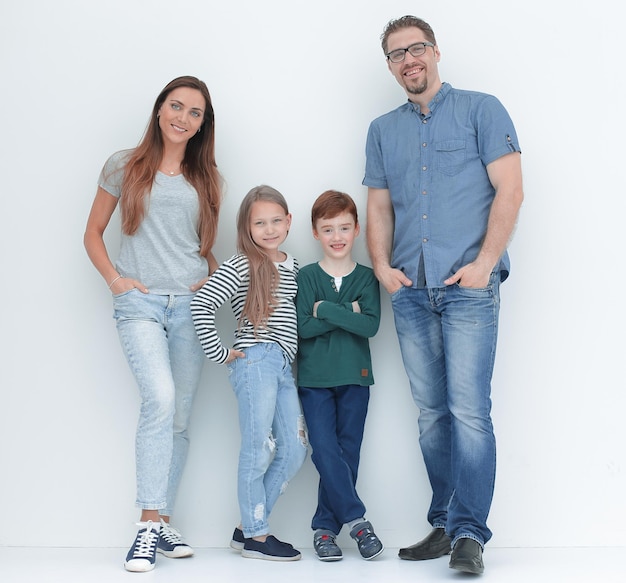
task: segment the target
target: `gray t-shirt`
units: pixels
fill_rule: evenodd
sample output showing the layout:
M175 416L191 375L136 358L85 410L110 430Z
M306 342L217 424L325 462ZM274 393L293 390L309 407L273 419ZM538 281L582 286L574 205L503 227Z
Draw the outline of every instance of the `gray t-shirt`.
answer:
M182 175L172 176L157 172L151 191L145 199L146 211L144 218L135 234L131 236L121 234L120 253L115 266L121 275L141 281L153 294L166 295L181 295L192 294L190 286L208 276L208 263L200 253L200 239L198 233L199 206L197 191ZM99 186L119 199L125 164L133 150L123 150L112 155L105 164L98 180Z

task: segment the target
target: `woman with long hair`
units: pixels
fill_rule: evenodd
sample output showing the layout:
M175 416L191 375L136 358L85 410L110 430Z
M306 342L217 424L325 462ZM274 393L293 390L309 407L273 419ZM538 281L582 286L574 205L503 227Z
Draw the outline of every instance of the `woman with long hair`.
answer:
M169 523L188 450L188 425L205 358L191 318L190 301L218 265L211 251L216 239L221 199L221 178L214 159L214 113L210 95L205 83L191 75L173 79L158 95L144 136L136 148L113 153L104 165L85 231L84 243L90 259L105 281L113 296L114 317L123 351L139 388L141 403L136 435L137 507L141 509L138 533L124 563L128 571L148 571L154 568L157 552L173 558L192 556L193 550ZM115 263L110 259L103 235L119 202L121 219L121 241L119 255Z

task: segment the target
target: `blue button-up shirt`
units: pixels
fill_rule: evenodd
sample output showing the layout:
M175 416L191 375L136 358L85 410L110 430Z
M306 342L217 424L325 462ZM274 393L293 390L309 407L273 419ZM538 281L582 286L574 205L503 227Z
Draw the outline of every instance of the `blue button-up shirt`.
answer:
M419 105L409 102L373 121L369 128L366 149L366 169L363 184L369 187L389 190L395 215L392 266L401 269L416 287L444 287L443 281L477 257L487 228L488 216L496 192L488 178L486 166L503 155L520 150L514 126L507 112L497 98L488 94L454 89L450 84L444 82L440 90L429 104L429 113L422 115ZM509 274L509 258L505 251L498 267L503 281Z

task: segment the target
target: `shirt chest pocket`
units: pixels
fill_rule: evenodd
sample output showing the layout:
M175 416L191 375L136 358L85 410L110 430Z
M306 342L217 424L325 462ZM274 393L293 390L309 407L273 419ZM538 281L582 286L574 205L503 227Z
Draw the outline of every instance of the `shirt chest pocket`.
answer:
M466 160L467 152L465 140L449 140L436 143L435 147L436 157L436 167L439 172L445 175L450 176L456 175L462 171L466 164Z

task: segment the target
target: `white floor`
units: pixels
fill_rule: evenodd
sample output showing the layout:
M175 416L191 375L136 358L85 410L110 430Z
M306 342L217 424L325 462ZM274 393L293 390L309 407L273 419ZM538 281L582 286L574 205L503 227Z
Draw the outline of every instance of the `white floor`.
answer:
M485 573L481 576L466 575L449 569L447 558L418 562L400 560L397 556L397 549L389 548L378 558L369 562L362 560L355 549L344 550L344 560L332 563L324 563L317 560L312 549L302 549L302 560L290 563L280 563L241 558L237 552L224 548L198 548L194 557L186 559L169 559L159 556L155 570L148 573L135 574L126 572L122 565L126 549L35 548L1 547L0 552L0 582L5 583L112 583L133 581L180 583L236 583L240 582L265 583L345 583L351 581L356 583L381 582L403 583L478 580L482 583L622 583L626 582L626 548L515 549L487 548L485 555Z

